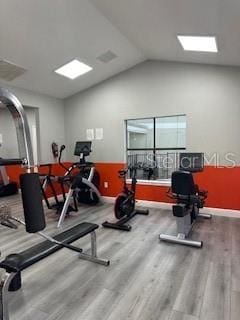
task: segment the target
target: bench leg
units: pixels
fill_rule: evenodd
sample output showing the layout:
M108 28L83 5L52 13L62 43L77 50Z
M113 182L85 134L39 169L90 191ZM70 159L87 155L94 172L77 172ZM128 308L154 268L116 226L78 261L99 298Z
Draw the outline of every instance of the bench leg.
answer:
M8 292L9 286L12 280L16 275L16 273L10 273L6 272L4 276L0 281L0 320L9 320L8 301Z
M96 234L94 230L90 235L91 237L91 255L84 253L80 253L79 256L80 259L86 260L100 264L104 265L105 266L109 266L110 262L110 261L105 259L101 259L97 257L97 247Z
M91 236L91 251L92 257L96 257L95 258L97 257L97 248L96 233L94 232L92 232L90 236Z

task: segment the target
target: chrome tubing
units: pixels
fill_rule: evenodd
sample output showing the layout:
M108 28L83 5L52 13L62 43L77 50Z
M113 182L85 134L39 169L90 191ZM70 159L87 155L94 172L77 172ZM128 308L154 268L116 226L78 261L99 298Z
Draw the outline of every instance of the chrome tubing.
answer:
M165 234L160 234L159 239L160 237L160 240L172 243L180 244L194 247L198 248L202 248L203 244L201 241L197 241L191 240L176 236L173 236Z
M24 166L25 164L28 170L34 167L33 151L31 139L29 126L26 114L23 107L21 103L16 96L6 89L0 87L0 103L6 107L10 112L14 121L16 129L17 135L19 154L20 158L24 160Z

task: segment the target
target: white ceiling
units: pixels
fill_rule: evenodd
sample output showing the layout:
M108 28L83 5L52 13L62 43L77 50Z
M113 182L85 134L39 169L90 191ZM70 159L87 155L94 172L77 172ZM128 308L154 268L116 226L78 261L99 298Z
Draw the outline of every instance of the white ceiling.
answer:
M6 83L11 85L36 91L60 98L64 98L95 84L135 65L145 59L139 50L90 3L86 0L0 0L0 59L5 59L28 70L25 74L13 81ZM56 68L68 62L74 58L77 58L93 67L93 71L75 80L70 80L58 75L53 72ZM112 51L119 57L106 65L95 58L108 50Z
M5 59L26 69L26 73L8 84L48 94L55 97L64 98L102 81L147 59L153 59L240 66L240 34L239 30L240 0L53 0L0 0L0 59ZM199 35L216 35L219 49L219 53L204 53L184 52L176 39L176 34ZM77 58L93 67L93 71L73 81L55 74L53 70L74 58ZM109 50L113 51L119 57L106 64L95 59L100 55Z
M155 59L203 63L208 63L226 65L240 65L240 0L129 0L90 0L102 13L109 18L112 23L140 50L143 52L148 59ZM211 53L184 52L176 39L177 34L190 35L212 35L217 37L219 51L217 54Z

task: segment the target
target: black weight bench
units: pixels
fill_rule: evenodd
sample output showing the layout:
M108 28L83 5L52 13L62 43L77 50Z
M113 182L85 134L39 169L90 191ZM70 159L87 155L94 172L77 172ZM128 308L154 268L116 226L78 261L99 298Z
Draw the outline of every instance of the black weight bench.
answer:
M0 268L5 269L6 273L0 283L0 320L9 320L8 305L8 291L15 291L21 288L21 271L59 250L64 247L58 244L46 240L19 253L8 255L4 260L0 262ZM91 237L91 255L81 252L79 254L79 258L101 264L107 266L110 264L109 260L101 259L97 257L96 234L95 231L99 226L95 224L84 222L69 229L53 237L55 240L60 241L65 244L69 244L89 234Z

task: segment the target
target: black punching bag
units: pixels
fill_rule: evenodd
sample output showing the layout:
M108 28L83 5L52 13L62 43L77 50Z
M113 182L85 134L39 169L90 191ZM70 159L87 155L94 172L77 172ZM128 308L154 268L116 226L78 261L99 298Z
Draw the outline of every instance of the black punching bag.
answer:
M42 201L42 195L39 177L39 173L27 173L20 175L20 183L22 198L24 212L26 227L26 231L30 233L35 233L44 229L46 225L45 218Z

